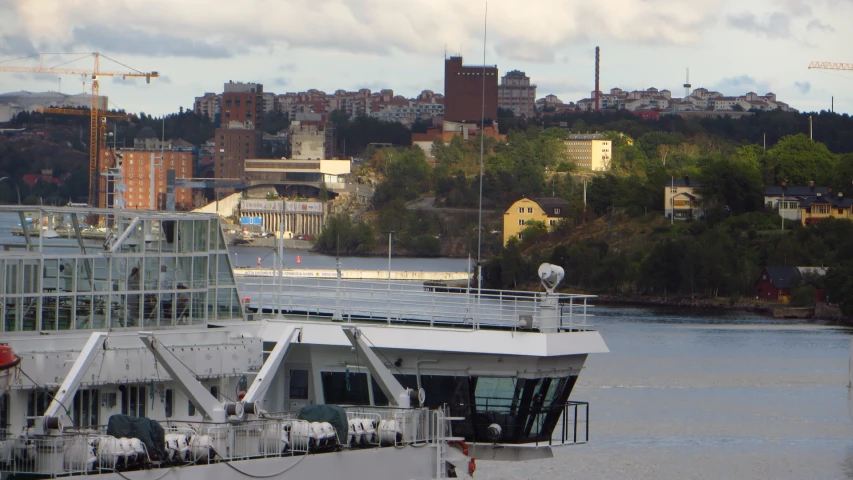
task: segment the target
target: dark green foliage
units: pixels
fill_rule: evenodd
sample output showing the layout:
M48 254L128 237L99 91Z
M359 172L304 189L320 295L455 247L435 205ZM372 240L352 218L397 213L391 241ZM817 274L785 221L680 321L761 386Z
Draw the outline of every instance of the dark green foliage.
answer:
M349 215L341 214L329 217L323 230L317 238L315 244L317 250L328 253L339 252L346 255L361 254L369 253L374 248L374 233L369 224L362 222L354 223Z

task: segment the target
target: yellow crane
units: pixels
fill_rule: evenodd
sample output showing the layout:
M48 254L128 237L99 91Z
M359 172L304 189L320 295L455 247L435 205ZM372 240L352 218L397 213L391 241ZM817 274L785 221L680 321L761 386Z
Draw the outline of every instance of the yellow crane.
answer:
M39 66L12 66L0 65L0 71L11 72L46 74L57 75L62 74L85 75L90 77L92 81L91 94L91 101L89 113L90 117L89 194L89 206L98 207L98 189L100 130L101 117L99 101L99 88L98 77L144 77L149 84L152 78L160 77L158 72L143 72L127 67L133 71L125 72L119 72L101 71L100 66L100 58L103 57L120 65L122 64L97 52L91 53L95 65L91 69L83 68L46 67L44 64L45 56L50 54L39 54Z
M824 62L812 61L809 65L809 69L837 70L853 70L853 64L849 63L831 62Z
M98 151L102 152L106 151L106 118L123 119L134 119L138 117L134 114L124 113L113 113L105 111L99 111L99 118ZM87 109L62 108L51 107L47 108L38 108L36 111L40 113L49 114L78 115L90 115L90 111ZM107 165L103 168L111 167L113 165ZM99 159L101 158L99 153Z

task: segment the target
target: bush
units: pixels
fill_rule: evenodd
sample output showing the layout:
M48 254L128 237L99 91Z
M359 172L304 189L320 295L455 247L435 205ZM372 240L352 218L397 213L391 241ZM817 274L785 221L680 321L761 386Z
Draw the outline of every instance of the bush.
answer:
M814 306L815 302L815 288L809 284L805 286L799 287L793 289L791 297L791 305L795 307L805 307Z

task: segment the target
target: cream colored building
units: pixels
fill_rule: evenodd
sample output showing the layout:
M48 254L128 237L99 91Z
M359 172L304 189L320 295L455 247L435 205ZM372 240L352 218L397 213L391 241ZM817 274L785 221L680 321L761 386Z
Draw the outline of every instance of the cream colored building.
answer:
M612 142L601 134L596 133L594 134L571 134L568 139L564 141L565 144L567 157L582 169L596 171L610 171L612 152Z
M692 181L688 176L681 179L672 179L664 186L665 192L665 203L664 208L667 219L682 220L700 219L704 217L704 210L702 206L702 200L698 190L702 186L698 182Z
M550 231L555 229L560 220L567 218L568 201L562 198L543 198L533 199L523 198L513 203L504 214L503 231L503 245L506 246L510 238L515 237L522 241L522 232L531 221L541 221Z

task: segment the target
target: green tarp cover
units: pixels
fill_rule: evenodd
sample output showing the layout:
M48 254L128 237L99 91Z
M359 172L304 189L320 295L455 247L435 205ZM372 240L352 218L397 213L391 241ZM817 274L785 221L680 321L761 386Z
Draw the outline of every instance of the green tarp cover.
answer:
M348 422L345 411L342 407L335 405L307 405L302 407L298 414L298 419L313 422L328 422L336 429L338 438L340 444L345 444L348 433Z
M148 451L149 457L154 461L160 461L165 459L165 437L164 430L158 422L144 417L135 417L117 414L109 417L107 428L107 435L119 438L123 437L130 438L137 438L143 443Z

